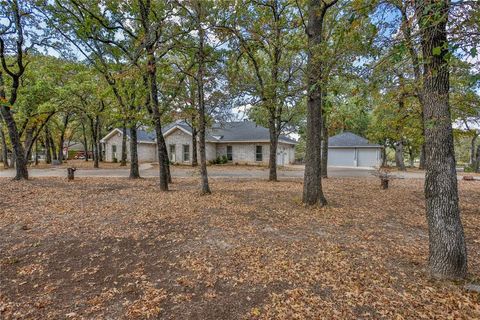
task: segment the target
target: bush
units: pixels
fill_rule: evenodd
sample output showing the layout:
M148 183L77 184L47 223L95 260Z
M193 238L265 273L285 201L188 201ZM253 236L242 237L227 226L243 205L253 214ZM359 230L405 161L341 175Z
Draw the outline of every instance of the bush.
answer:
M214 165L220 164L224 164L228 163L228 160L226 155L222 155L224 156L218 156L216 159L212 160L209 161L209 164Z
M113 158L113 163L117 163L118 161L116 157Z
M464 168L464 172L468 173L472 173L475 172L475 168L471 166L465 166Z

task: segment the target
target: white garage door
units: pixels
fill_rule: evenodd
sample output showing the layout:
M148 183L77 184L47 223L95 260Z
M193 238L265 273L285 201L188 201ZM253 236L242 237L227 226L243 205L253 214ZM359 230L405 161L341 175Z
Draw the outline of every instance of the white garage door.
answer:
M338 148L329 148L328 159L328 165L331 166L355 166L355 149L351 148L344 148L346 149Z
M379 161L379 156L378 149L374 148L359 148L358 151L358 166L361 167L374 167L378 165Z

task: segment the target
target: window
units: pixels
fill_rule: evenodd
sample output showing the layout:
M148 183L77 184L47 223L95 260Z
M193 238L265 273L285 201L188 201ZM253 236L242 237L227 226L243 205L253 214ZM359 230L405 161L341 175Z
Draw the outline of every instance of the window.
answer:
M228 161L232 161L233 159L233 150L232 146L227 146L226 154L227 158Z
M183 161L186 162L190 161L190 146L188 145L183 145Z
M116 151L117 153L117 147L116 145L112 145L112 159L115 158L117 158Z
M169 159L171 162L175 162L176 160L176 150L175 145L171 145L173 144L169 145Z
M256 146L256 152L255 157L256 161L263 161L263 151L262 153L263 149L262 146Z

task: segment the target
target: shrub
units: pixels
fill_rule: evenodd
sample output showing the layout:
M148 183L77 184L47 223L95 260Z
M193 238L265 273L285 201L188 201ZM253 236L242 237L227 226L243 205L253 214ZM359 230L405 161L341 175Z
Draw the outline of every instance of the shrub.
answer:
M471 166L465 166L464 168L464 172L468 173L475 172L475 169Z
M113 158L113 163L117 163L118 161L116 157Z

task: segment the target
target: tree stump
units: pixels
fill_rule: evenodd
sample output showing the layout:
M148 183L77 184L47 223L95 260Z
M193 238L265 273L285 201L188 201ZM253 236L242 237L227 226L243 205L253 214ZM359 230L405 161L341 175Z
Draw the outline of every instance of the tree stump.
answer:
M74 180L74 173L76 170L76 168L75 168L69 167L71 168L67 168L68 180Z
M381 185L382 189L388 189L389 183L389 179L387 178L381 178Z

